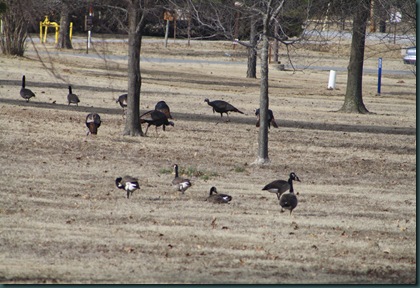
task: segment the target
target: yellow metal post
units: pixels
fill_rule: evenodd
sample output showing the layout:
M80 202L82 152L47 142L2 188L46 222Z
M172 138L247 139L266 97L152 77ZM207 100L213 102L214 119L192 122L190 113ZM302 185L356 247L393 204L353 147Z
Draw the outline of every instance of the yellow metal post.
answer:
M55 36L55 44L59 43L58 42L59 30L59 26L55 26L55 31L56 29Z
M45 30L44 34L43 43L47 42L46 41L47 34L48 26L45 26Z
M73 22L70 22L70 26L69 30L70 28L69 35L70 40L72 40L72 34Z

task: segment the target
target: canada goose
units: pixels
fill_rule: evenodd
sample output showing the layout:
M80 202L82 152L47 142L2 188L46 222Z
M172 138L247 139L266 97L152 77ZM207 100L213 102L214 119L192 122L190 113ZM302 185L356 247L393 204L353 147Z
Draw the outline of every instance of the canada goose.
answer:
M228 203L232 200L232 196L225 194L218 194L216 187L212 186L210 190L209 195L206 200L207 201L214 203Z
M165 127L169 125L174 126L174 124L172 121L168 121L168 119L166 115L162 112L156 110L152 110L145 113L140 116L140 124L144 123L148 123L148 125L145 132L145 135L147 135L147 132L150 126L153 125L156 127L156 134L157 132L157 127L162 126L163 126L163 131L165 131Z
M155 106L155 110L159 111L164 113L168 119L173 119L172 115L171 115L169 106L167 105L165 101L159 101Z
M175 177L172 181L172 184L175 190L182 192L184 195L184 193L188 188L192 186L192 184L189 179L187 179L183 178L178 175L178 166L179 165L175 164L173 166L175 173Z
M89 130L87 133L87 135L92 134L97 134L97 130L100 126L101 124L101 120L99 114L95 113L91 113L87 115L85 123Z
M127 106L127 98L128 94L123 94L119 96L119 97L116 101L116 103L119 103L122 108L125 109Z
M128 200L129 197L135 190L140 189L139 182L138 184L138 179L127 175L123 177L117 177L115 181L117 188L122 189L123 189L127 192L126 196Z
M31 97L35 97L35 94L29 89L25 88L25 75L23 75L22 80L22 87L20 91L20 94L22 98L26 99L26 102L29 102L29 100Z
M284 212L284 209L290 210L290 216L294 208L296 208L297 204L298 204L298 200L295 194L294 195L293 187L290 188L292 189L288 192L290 193L283 193L280 198L279 203L280 206L282 207L280 212Z
M289 190L293 191L293 181L300 181L299 177L293 172L291 172L289 176L289 177L288 181L282 180L277 180L273 181L262 188L262 190L266 190L272 193L276 193L279 200L280 200L280 196L285 192Z
M245 114L227 102L222 100L218 100L210 101L209 100L207 97L204 101L208 103L213 109L213 113L217 112L221 114L221 117L223 117L223 113L226 113L228 121L229 121L229 116L228 112L237 112L241 114Z
M72 88L69 84L68 88L69 90L69 94L67 95L68 105L72 104L76 104L77 107L80 101L77 95L72 93Z
M267 119L268 125L268 127L269 129L272 124L274 128L278 128L278 126L274 118L273 111L270 109L268 109ZM260 108L256 109L255 114L257 117L256 127L260 127Z

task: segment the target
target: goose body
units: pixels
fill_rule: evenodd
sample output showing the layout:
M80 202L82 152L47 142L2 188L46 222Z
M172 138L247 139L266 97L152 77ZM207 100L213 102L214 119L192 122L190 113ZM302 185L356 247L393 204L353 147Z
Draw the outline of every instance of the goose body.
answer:
M85 123L89 130L87 133L89 136L89 134L93 134L96 135L97 133L97 131L101 124L101 119L98 113L91 113L87 115Z
M274 118L273 111L270 109L268 109L267 119L268 121L268 127L269 129L272 124L274 128L278 128L278 126ZM256 109L255 114L257 117L256 127L260 127L260 108Z
M26 100L26 102L29 102L29 99L36 96L35 95L30 89L25 88L25 75L23 75L22 80L22 86L20 92L20 96Z
M216 112L221 114L221 117L223 117L223 113L226 113L228 119L229 119L229 115L228 112L236 112L241 114L245 114L244 113L236 108L232 105L225 101L221 100L218 100L210 101L207 97L204 101L208 103L213 109L213 113L215 113Z
M192 184L190 180L185 178L180 177L178 173L178 166L179 165L175 164L173 166L175 173L175 177L172 181L172 184L175 190L178 191L182 192L184 195L184 193L188 188L192 186Z
M115 181L117 188L125 190L127 194L126 193L127 200L130 196L135 190L140 189L139 182L138 184L138 179L127 175L123 177L117 177Z
M155 110L159 111L165 114L168 119L173 119L172 115L171 115L169 106L167 105L165 101L159 101L155 106Z
M70 86L68 86L69 92L68 96L67 94L68 105L72 104L76 104L77 107L79 102L80 102L79 97L75 94L72 93L72 87Z
M157 132L157 127L162 126L163 126L163 131L165 131L165 127L169 125L174 126L174 124L172 121L168 121L168 120L167 116L163 112L155 110L150 110L140 116L140 124L144 123L148 123L145 133L147 136L147 132L150 126L153 125L156 127L156 134Z
M119 97L116 101L116 103L119 103L122 108L125 109L127 106L127 98L128 94L123 94L119 96Z
M293 209L295 209L298 203L298 200L294 192L292 191L293 189L288 193L283 193L280 198L279 203L279 204L281 207L281 212L284 212L284 209L289 210L290 210L290 214L292 213Z
M272 193L276 193L276 194L279 200L281 196L284 192L285 192L289 190L293 191L293 181L300 181L299 177L293 172L291 172L287 181L283 180L276 180L271 182L262 188L262 190L264 190L268 191Z
M206 200L207 201L214 203L223 204L228 203L232 200L232 196L225 194L219 194L217 191L216 187L212 186L210 190L209 195Z

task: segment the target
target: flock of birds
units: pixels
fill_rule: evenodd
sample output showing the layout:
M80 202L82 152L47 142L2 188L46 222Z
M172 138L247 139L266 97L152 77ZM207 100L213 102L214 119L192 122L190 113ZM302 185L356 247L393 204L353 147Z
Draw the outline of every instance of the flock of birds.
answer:
M276 180L271 182L261 189L276 194L282 211L289 210L291 214L298 204L298 200L294 192L293 185L293 181L300 181L299 177L293 172L291 172L288 180ZM161 126L164 131L166 126L174 126L174 122L168 120L173 118L170 112L169 106L163 101L159 101L155 106L154 110L147 111L140 116L140 124L147 123L146 134L150 126L155 126L157 134L157 128ZM141 189L137 178L127 175L115 179L115 183L117 188L125 190L127 199L132 195L135 190ZM207 97L204 101L212 107L213 113L220 113L222 118L225 113L229 122L229 112L236 112L244 115L244 113L226 101L220 100L210 101ZM179 176L178 165L174 164L173 166L175 177L172 182L173 189L183 193L193 185L190 180ZM101 119L98 113L89 113L86 117L85 123L88 129L87 134L96 134L101 124ZM205 200L214 203L228 203L232 200L232 196L225 194L219 194L216 187L212 186L209 192L209 196ZM30 98L35 97L33 92L25 87L25 75L22 76L22 86L20 92L20 96L28 102ZM67 96L68 105L73 104L77 106L80 101L79 97L72 92L72 87L68 86L69 92ZM127 106L127 94L121 94L116 101L123 109L125 114ZM267 117L268 123L268 127L273 127L278 128L272 110L269 109ZM258 108L255 112L257 119L256 127L260 126L260 112Z
M276 194L279 201L279 205L281 206L281 213L288 209L291 215L293 210L297 207L298 201L296 194L294 192L293 181L300 181L299 177L293 172L291 172L288 180L274 180L261 189ZM140 189L138 179L128 175L122 177L118 177L115 181L117 188L125 190L127 199L130 197L135 190ZM192 186L190 179L184 178L179 176L178 165L174 163L173 167L175 176L171 183L174 190L184 194L186 190ZM209 196L205 200L212 203L221 204L229 203L233 198L232 196L225 194L219 194L216 187L212 186L209 192Z

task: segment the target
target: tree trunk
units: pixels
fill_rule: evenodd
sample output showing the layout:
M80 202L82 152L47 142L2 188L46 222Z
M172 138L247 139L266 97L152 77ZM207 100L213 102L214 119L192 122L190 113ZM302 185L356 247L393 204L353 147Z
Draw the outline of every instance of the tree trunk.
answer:
M140 10L139 0L132 0L128 6L129 37L128 48L128 82L127 111L124 135L137 136L143 136L139 118L140 114L140 100L141 78L140 64L141 36L141 29L138 29L141 11Z
M58 48L73 49L69 33L70 25L69 17L70 13L69 5L66 1L62 1L61 13L60 18L60 27L58 41L56 48Z
M250 44L249 42L250 47L248 47L248 57L247 78L256 78L256 74L257 56L257 50L256 25L255 16L251 16L250 40Z
M279 45L278 44L279 41L276 39L278 36L279 25L277 21L274 24L274 35L275 39L274 39L273 56L273 61L275 64L279 64L278 49Z
M339 111L353 113L369 113L363 102L362 94L363 67L365 44L366 29L370 11L370 0L361 0L359 8L353 18L353 27L352 29L353 33L351 46L350 59L348 67L348 75L345 99L342 107Z
M263 38L263 44L261 52L261 72L260 95L260 123L258 145L258 157L256 161L256 164L260 165L269 163L270 161L268 155L268 127L267 118L269 102L268 91L268 56L269 40L267 35L269 22L268 19L264 19ZM267 18L270 16L266 16Z

